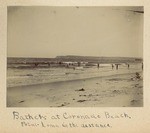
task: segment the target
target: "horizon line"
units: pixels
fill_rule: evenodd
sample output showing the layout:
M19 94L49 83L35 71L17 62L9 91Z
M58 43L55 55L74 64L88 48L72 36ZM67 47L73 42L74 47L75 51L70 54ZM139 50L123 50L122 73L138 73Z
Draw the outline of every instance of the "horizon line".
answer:
M56 58L60 56L64 57L67 56L75 56L88 57L110 57L123 58L142 58L143 60L143 57L127 56L95 56L81 55L57 55L59 56L51 57L38 57L32 56L34 57L30 56L26 57L28 56L7 56L7 58Z

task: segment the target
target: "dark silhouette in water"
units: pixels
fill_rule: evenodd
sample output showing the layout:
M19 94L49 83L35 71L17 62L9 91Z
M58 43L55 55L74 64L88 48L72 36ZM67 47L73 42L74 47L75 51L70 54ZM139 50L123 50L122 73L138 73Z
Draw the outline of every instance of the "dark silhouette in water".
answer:
M112 63L112 68L113 70L114 66Z
M78 66L82 65L80 64L82 63L78 62Z
M116 70L118 70L118 64L114 64L116 65Z
M100 66L99 62L97 65L98 69Z
M128 63L128 70L130 66Z

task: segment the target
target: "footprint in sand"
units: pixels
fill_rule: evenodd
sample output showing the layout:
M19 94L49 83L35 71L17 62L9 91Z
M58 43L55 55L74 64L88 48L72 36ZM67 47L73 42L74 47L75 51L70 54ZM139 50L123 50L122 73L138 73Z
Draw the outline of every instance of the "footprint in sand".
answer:
M139 85L140 84L135 84L135 87L138 87Z
M117 90L113 90L113 93L119 93L121 91Z
M59 106L56 107L62 107L67 105L71 103L64 102L64 104L62 104Z
M56 107L62 107L66 105L62 104L59 106Z
M76 102L84 102L88 100L86 100L79 100Z
M85 91L85 89L81 88L83 89L75 90L76 91Z
M138 104L138 100L131 100L131 104L133 105Z
M87 96L85 95L78 95L81 96Z
M89 94L89 96L94 96L91 94Z
M93 101L98 101L98 99L94 99Z
M23 99L22 101L18 102L20 103L25 102Z

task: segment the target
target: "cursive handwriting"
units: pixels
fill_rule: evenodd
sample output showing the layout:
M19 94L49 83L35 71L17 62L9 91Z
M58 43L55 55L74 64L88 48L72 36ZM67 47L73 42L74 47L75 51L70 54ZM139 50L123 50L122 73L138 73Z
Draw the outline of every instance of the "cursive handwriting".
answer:
M28 114L23 114L17 111L14 111L12 112L13 120L20 122L21 127L35 127L52 128L60 128L58 127L67 128L79 128L77 127L84 128L112 128L111 121L114 119L118 119L116 120L123 119L131 119L131 116L127 113L114 113L108 112L106 111L99 114L92 114L74 114L67 112L65 112L58 114L53 115L49 113L43 114L34 114L26 113ZM85 123L85 120L91 120L86 122L88 123ZM79 121L77 124L76 120L80 120ZM59 123L58 125L58 121L59 119ZM97 122L94 121L96 120ZM53 121L54 120L56 121Z

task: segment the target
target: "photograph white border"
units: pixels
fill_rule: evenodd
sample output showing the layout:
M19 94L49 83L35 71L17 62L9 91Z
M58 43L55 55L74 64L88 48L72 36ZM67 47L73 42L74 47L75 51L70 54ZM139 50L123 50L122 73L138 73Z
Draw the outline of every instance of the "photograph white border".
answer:
M84 132L88 133L92 132L103 133L105 132L110 133L148 133L150 130L150 106L149 108L150 102L150 81L149 83L150 77L149 75L150 71L149 63L150 51L149 53L150 47L149 43L150 37L150 18L149 20L150 12L150 2L147 0L131 0L133 1L127 0L107 0L103 1L93 0L81 0L83 1L77 0L76 1L70 0L62 0L64 1L56 0L1 0L0 3L0 47L1 45L0 52L0 99L1 97L0 104L0 132L4 133L16 132L14 133L27 132L37 133L44 132L42 133L48 132L52 133L57 132L65 133L74 132L74 133L79 132ZM69 107L65 108L27 108L29 107L23 108L10 108L6 107L6 82L7 60L7 6L144 6L144 39L143 48L144 70L144 85L143 91L144 91L143 95L144 99L143 101L144 103L143 107L97 107L73 108ZM112 114L128 113L132 118L128 120L122 119L110 119L109 121L114 127L105 129L97 128L89 128L85 129L81 128L45 128L25 127L21 127L18 121L14 121L12 113L13 111L17 111L21 114L25 114L29 113L34 115L35 113L46 114L51 114L55 115L58 114L62 114L63 112L67 112L71 114L86 114L90 115L95 113L102 114L106 111ZM62 122L61 120L49 121L54 122L59 124ZM82 123L84 120L77 120L74 122ZM104 123L107 119L101 119ZM70 120L66 120L65 122L70 122ZM94 121L90 120L88 121L92 123Z

